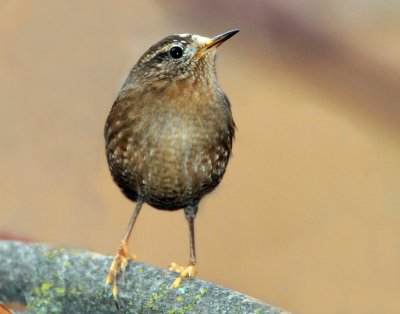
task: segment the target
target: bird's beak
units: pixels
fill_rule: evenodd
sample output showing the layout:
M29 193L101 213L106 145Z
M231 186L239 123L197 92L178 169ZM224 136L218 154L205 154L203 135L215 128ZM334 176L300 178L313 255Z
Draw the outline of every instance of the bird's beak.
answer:
M203 47L196 53L195 57L200 57L204 55L210 48L214 47L218 47L224 42L240 31L238 29L234 29L221 34L216 36L212 38L207 42L206 42L204 47Z

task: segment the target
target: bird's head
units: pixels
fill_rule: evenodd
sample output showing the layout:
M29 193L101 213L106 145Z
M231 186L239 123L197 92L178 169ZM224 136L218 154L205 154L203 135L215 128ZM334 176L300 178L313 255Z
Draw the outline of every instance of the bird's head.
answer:
M217 47L235 34L240 30L235 29L211 38L188 34L179 34L171 35L163 39L148 49L139 60L132 70L130 76L130 82L126 83L137 84L171 82L188 79L193 81L201 77L206 79L211 78L215 78L215 59Z

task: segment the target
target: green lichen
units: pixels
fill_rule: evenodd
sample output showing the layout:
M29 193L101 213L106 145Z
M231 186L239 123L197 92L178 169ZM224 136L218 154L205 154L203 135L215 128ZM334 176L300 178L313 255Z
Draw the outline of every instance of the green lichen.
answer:
M79 293L83 292L83 288L84 289L82 284L79 284L78 287L78 291Z
M146 304L147 307L153 310L158 310L157 306L155 304L158 300L164 297L167 293L166 285L162 285L160 288L161 291L156 292L150 296Z
M147 305L149 308L153 308L154 306L154 300L155 302L158 298L158 294L156 293L151 296L150 297L147 303Z
M254 310L254 313L257 314L261 313L261 310L259 305L254 304L253 306Z
M55 288L56 295L60 297L64 296L66 291L67 290L63 287L59 287Z
M54 288L54 283L48 282L43 282L40 287L33 290L33 297L27 299L28 301L27 308L28 306L28 312L39 314L47 314L60 313L62 306L60 301L54 299L54 291L57 291L58 288Z
M154 304L154 302L155 302L159 299L159 295L157 292L155 293L151 296L150 297L147 303L146 304L147 307L153 310L157 310L157 308Z
M143 273L144 271L144 269L142 268L138 268L137 272L139 273Z
M195 294L190 294L185 290L177 290L180 291L181 295L176 298L177 303L175 308L171 309L168 310L168 314L185 314L192 313L202 297L207 293L207 289L201 289L198 294L194 295ZM190 300L192 301L188 304L184 305L184 296L187 296L186 300Z
M196 295L195 298L198 299L202 298L207 291L207 289L202 289L199 294Z
M41 286L42 293L43 291L44 293L50 290L54 285L54 283L48 282L43 282Z
M64 252L64 249L60 248L52 248L48 250L44 253L45 257L50 258L54 258L60 255Z

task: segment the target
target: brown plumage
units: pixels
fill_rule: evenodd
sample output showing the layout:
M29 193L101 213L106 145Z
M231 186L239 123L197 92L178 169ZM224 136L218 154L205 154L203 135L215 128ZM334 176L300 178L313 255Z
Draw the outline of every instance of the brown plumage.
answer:
M139 60L130 73L111 109L105 127L106 152L110 170L114 180L126 196L137 204L125 237L111 267L107 282L113 282L113 295L117 297L117 279L120 268L124 269L129 256L127 244L133 225L143 203L147 203L156 208L166 210L175 210L183 208L190 227L190 259L189 266L185 268L173 265L171 269L182 273L173 286L178 286L183 277L195 275L194 222L199 202L203 196L213 190L222 179L231 153L235 127L228 99L217 81L215 64L216 48L239 31L234 30L210 39L196 35L183 34L168 36L150 48Z

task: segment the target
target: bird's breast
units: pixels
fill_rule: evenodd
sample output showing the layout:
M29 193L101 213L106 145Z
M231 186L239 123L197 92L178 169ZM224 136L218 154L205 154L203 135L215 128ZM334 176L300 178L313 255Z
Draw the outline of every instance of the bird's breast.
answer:
M142 197L147 202L156 207L171 209L184 207L191 201L198 199L218 185L225 171L231 149L232 135L228 125L228 118L222 107L199 102L195 93L190 97L171 97L165 94L151 103L141 104L133 102L118 114L120 118L110 119L111 123L118 124L108 139L107 149L111 172L122 189L130 189Z

